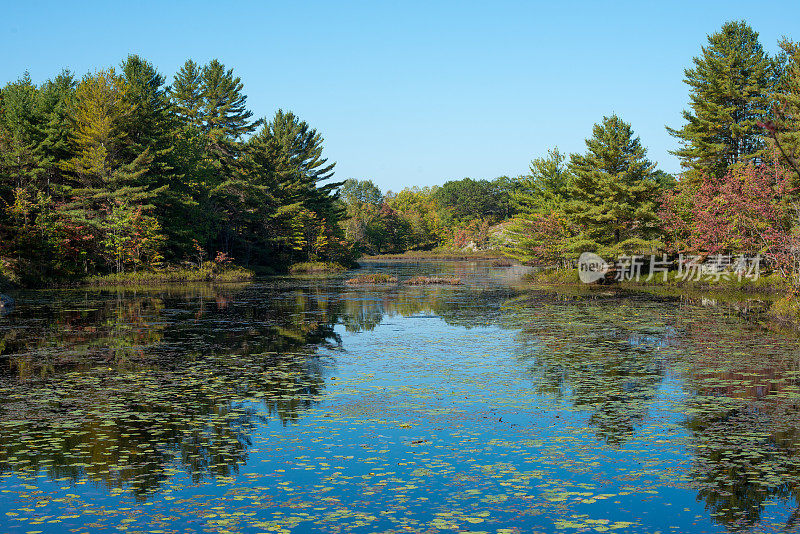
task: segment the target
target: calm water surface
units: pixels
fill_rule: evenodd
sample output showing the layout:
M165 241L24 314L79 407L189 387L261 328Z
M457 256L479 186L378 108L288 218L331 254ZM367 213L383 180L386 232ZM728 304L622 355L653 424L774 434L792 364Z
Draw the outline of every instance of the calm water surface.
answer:
M518 272L481 263L385 263L365 268L396 273L401 279L420 274L457 274L465 283L459 287L349 288L342 279L278 279L244 285L173 287L117 291L78 290L19 292L17 308L0 322L0 532L492 532L782 532L800 530L800 345L795 337L770 332L726 310L697 303L632 294L561 295L521 290L514 282Z

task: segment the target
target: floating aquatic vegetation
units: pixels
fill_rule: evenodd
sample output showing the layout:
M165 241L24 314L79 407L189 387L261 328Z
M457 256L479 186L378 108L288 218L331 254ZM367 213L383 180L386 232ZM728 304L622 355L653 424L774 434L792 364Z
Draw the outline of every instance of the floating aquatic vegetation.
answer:
M30 292L0 325L0 531L255 532L666 532L783 531L795 528L800 491L800 412L800 356L796 339L771 333L717 308L627 293L555 295L542 292L520 293L490 277L488 264L409 264L391 267L393 277L459 277L462 287L343 287L340 280L273 281L232 288L194 288L186 290Z

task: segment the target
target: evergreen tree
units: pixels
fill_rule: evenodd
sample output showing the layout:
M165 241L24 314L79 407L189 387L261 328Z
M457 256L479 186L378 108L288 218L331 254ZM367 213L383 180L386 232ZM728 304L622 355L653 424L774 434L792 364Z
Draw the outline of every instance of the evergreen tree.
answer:
M46 81L39 89L39 113L42 119L41 132L41 140L37 149L41 155L44 169L45 188L49 194L52 185L62 183L61 172L62 164L71 156L69 143L70 133L69 104L77 85L74 77L70 72L65 70L51 80Z
M343 236L339 223L345 216L345 210L338 201L338 189L343 182L324 182L332 179L335 163L330 163L322 156L324 139L318 132L292 113L278 110L273 118L248 143L251 156L257 163L258 172L255 176L256 184L263 189L269 190L279 208L270 222L277 254L282 257L297 256L305 258L319 256L321 250L337 247Z
M318 132L291 112L278 110L271 121L264 128L263 135L268 142L272 143L283 188L291 195L301 200L306 208L338 220L343 216L343 211L333 202L338 196L338 189L344 182L325 182L333 178L335 165L322 156L324 139Z
M262 121L251 121L252 113L246 107L246 96L243 92L243 85L239 77L233 75L233 69L227 69L218 60L214 59L204 66L201 72L203 105L201 110L202 126L208 132L219 131L224 138L232 140L238 140L255 131Z
M41 116L37 107L39 95L27 71L20 79L5 86L0 94L2 105L2 131L0 139L0 171L3 177L4 197L8 199L13 190L32 186L37 182L43 171L41 154L36 150L41 138Z
M702 55L693 59L694 68L685 69L685 82L690 88L690 109L682 112L686 122L681 129L666 128L681 141L681 147L674 152L681 160L688 179L694 183L706 175L722 177L730 166L740 162L758 162L764 160L766 147L759 123L767 116L778 75L777 63L763 49L758 39L758 35L745 21L725 23L719 32L708 37L708 46L702 48Z
M151 63L135 55L131 55L121 64L121 72L126 84L126 98L131 107L131 112L124 127L127 139L126 149L130 158L147 150L152 157L147 174L142 175L140 185L162 192L153 198L154 214L158 219L169 244L169 257L174 258L187 255L192 248L193 240L197 235L198 225L187 225L188 220L199 224L196 179L197 169L185 164L181 154L176 152L176 146L186 149L180 126L180 118L170 100L164 85L164 78Z
M629 247L647 246L645 241L651 238L655 228L657 200L660 189L652 174L656 166L646 158L646 151L628 123L613 114L593 126L593 136L586 140L587 150L586 155L572 155L570 169L573 175L569 190L569 200L566 205L566 211L571 221L583 230L576 243L576 247L616 246L616 253L627 253Z
M175 75L173 83L168 92L175 113L181 124L187 127L201 129L203 122L203 115L202 110L204 102L202 74L201 70L195 62L189 58Z
M542 157L532 160L530 166L530 174L520 180L519 188L512 195L512 201L522 213L545 213L563 209L564 202L567 200L569 192L570 172L567 162L567 156L556 147L548 151L547 157Z
M797 197L797 192L800 187L800 45L784 38L780 44L788 61L785 71L776 95L776 102L773 121L765 121L764 125L768 134L775 144L782 161L793 171L793 179L791 187Z
M151 189L142 178L149 172L153 159L150 147L132 155L131 150L135 144L131 141L128 129L136 110L130 101L130 85L112 69L85 76L77 87L71 109L73 157L63 166L74 177L65 189L68 200L61 213L69 219L71 224L95 239L95 257L81 250L85 270L89 271L98 259L117 271L122 271L131 262L136 263L141 260L139 253L144 247L155 252L150 244L160 240L158 224L148 215L142 215L153 208L152 200L166 188ZM133 233L130 224L143 225Z

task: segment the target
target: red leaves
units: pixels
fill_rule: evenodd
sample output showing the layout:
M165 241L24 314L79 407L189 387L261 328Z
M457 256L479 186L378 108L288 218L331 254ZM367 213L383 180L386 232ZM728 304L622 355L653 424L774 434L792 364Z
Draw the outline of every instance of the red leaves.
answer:
M676 192L667 193L663 201L661 215L663 226L676 252L741 254L754 255L761 254L777 269L787 272L791 270L791 251L796 245L796 237L791 233L792 213L787 198L789 178L787 171L778 164L768 165L736 166L722 177L706 176L699 185L685 185Z

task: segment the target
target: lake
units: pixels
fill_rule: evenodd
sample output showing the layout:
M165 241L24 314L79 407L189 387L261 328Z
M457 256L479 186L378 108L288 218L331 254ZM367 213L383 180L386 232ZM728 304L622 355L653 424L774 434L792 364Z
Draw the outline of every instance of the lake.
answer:
M488 532L497 534L548 532L782 532L800 529L800 345L796 336L767 329L749 314L749 305L605 290L556 292L529 290L519 282L520 268L492 267L491 262L370 262L360 271L394 273L401 280L418 275L444 274L461 277L462 286L349 287L346 275L326 278L277 278L237 285L14 292L17 306L0 320L0 532L338 532Z

